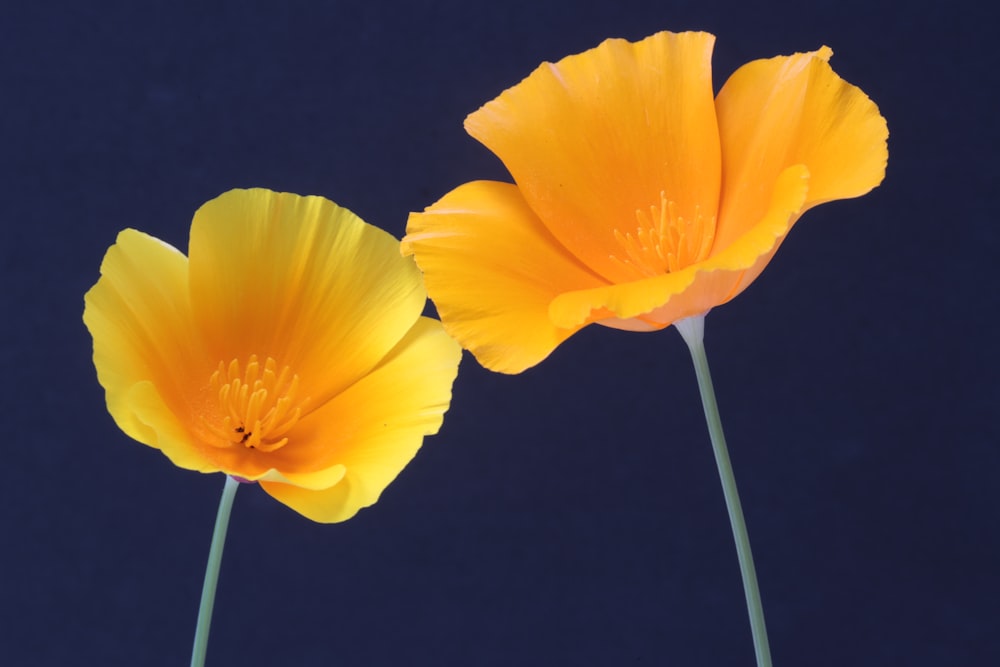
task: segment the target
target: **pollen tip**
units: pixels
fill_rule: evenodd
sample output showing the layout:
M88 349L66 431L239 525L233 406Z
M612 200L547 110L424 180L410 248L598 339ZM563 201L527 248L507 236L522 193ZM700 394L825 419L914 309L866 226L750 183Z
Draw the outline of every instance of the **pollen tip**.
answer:
M221 361L209 379L209 392L216 398L218 409L215 418L202 418L202 423L217 440L210 443L214 446L225 448L237 444L262 452L272 452L286 445L289 440L286 434L297 422L302 413L302 402L296 398L300 378L288 366L280 367L275 359L267 356L262 365L257 355L250 355L241 374L240 360L234 359L227 365Z

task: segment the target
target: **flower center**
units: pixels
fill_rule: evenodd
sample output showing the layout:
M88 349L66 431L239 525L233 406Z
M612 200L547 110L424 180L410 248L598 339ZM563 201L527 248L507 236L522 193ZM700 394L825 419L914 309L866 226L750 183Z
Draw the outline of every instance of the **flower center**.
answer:
M679 214L675 202L667 199L665 193L661 191L659 204L650 206L648 210L638 209L636 213L637 227L634 233L623 233L616 229L613 235L622 248L622 254L612 255L616 263L634 272L638 278L655 276L678 271L702 260L710 253L715 231L715 216L706 217L696 205L693 216L685 217Z
M297 398L299 377L286 366L279 371L275 360L269 356L262 365L256 355L251 355L243 369L236 358L227 365L220 361L218 367L209 380L210 394L218 397L218 416L214 421L204 420L206 425L219 439L214 445L227 448L239 445L265 452L275 451L289 442L285 434L298 422L304 401Z

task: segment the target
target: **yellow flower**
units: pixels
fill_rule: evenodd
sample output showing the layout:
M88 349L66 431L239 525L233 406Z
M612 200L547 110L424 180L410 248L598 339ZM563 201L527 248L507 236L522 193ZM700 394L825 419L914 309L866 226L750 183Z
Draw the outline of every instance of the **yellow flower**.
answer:
M84 320L94 340L94 361L111 415L127 435L164 453L176 466L203 472L218 472L259 483L268 494L311 519L323 522L343 521L373 502L416 453L425 435L437 433L449 404L461 351L437 321L420 316L427 298L413 261L400 256L397 240L327 200L255 189L230 191L200 207L192 222L188 257L166 243L130 228L121 232L103 260L99 282L86 294Z
M517 185L481 180L460 186L421 213L411 215L402 251L415 257L446 329L487 368L515 374L539 362L571 335L591 322L638 332L661 329L683 318L699 315L739 294L761 273L798 217L815 204L864 194L882 182L887 160L887 127L875 104L860 90L842 80L829 66L830 49L751 62L736 70L714 99L710 60L714 37L708 33L660 33L636 43L610 39L590 51L540 66L529 77L466 118L465 129L502 159Z

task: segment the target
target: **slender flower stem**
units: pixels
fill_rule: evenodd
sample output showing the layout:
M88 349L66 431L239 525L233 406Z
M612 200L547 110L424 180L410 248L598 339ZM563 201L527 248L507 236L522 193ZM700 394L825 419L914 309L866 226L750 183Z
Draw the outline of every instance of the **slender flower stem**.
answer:
M704 314L676 322L675 325L689 348L695 368L701 397L715 457L722 484L729 517L735 541L750 621L758 667L771 667L771 658L763 611L749 539L733 472L728 453L703 341L704 333Z
M190 667L204 667L216 589L232 505L239 482L227 475L217 514L204 580Z

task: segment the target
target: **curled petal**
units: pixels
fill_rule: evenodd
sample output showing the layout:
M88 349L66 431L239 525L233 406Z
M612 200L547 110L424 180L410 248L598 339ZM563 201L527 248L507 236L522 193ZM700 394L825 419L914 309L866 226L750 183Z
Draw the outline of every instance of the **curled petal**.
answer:
M756 223L768 203L769 186L785 168L796 164L806 165L810 175L810 186L803 210L824 202L863 195L879 184L884 177L887 160L887 126L876 105L859 89L840 78L827 62L832 53L826 46L817 52L754 61L743 66L732 75L717 97L719 129L723 147L723 192L715 247L722 249Z
M785 170L777 180L767 211L754 227L723 251L702 262L681 271L643 280L564 294L553 300L550 311L553 321L557 326L570 327L591 321L605 313L622 320L636 319L650 328L662 328L682 318L703 314L715 306L727 302L738 294L760 273L798 217L808 192L809 176L804 166L799 165ZM596 320L617 328L641 328L637 326L627 327L613 320L604 322Z
M466 184L449 193L422 213L411 214L402 247L404 253L414 255L425 276L426 286L448 331L487 368L514 374L543 360L551 351L583 325L557 326L549 318L549 303L559 294L606 284L575 259L545 228L513 184L481 181Z
M508 168L532 210L567 249L598 274L612 282L634 279L633 274L610 256L618 235L635 232L638 212L646 212L666 199L674 203L677 215L687 219L715 217L720 185L720 150L713 95L710 60L714 37L706 33L660 33L636 43L613 38L586 52L540 66L529 77L468 117L465 129L499 156Z
M324 522L336 522L348 519L360 509L374 503L384 489L414 456L424 437L438 431L451 398L451 387L457 372L461 349L436 320L421 317L403 340L374 370L300 423L296 430L296 441L275 454L274 460L290 484L263 480L262 487L272 496L313 520ZM311 470L318 467L323 471L335 468L344 474L328 488L316 488Z
M326 468L309 472L284 472L274 468L261 472L256 473L250 477L242 477L248 481L257 481L264 485L268 483L294 486L307 491L320 491L328 489L337 484L343 479L347 471L345 466L341 464L335 464Z

